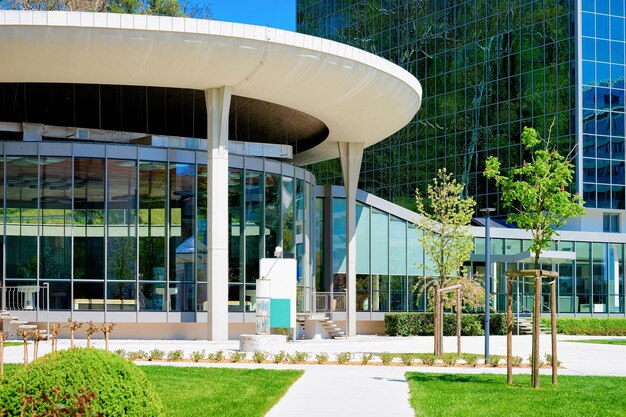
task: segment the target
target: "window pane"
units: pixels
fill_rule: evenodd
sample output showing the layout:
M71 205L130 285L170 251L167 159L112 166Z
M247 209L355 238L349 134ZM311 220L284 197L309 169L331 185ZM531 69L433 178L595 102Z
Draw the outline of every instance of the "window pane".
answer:
M104 279L104 159L76 158L74 164L74 279ZM103 297L105 292L102 286L98 292ZM76 292L73 297L77 298Z

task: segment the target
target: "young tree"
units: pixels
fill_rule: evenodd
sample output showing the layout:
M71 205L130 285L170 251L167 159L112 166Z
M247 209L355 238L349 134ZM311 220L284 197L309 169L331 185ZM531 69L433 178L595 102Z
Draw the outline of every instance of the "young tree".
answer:
M86 332L87 338L87 348L91 348L91 336L100 330L99 326L94 323L93 321L88 321L87 324Z
M51 351L54 352L57 350L57 341L59 333L61 328L61 324L59 323L53 323L51 327L51 333L50 331L51 341Z
M72 320L68 318L67 322L67 326L70 331L70 348L74 348L74 337L75 331L82 327L82 323L81 322L73 321Z
M414 223L422 232L419 240L422 245L427 256L431 261L437 274L438 284L442 287L456 283L462 275L461 270L464 262L468 260L474 247L472 234L470 234L469 225L474 212L475 202L472 198L465 198L461 197L464 185L457 182L445 168L439 170L437 176L427 188L427 198L430 210L426 209L425 203L420 194L420 190L416 189L416 199L417 211L420 216ZM474 304L476 300L468 300L469 303ZM465 279L464 282L471 282L471 279ZM464 291L467 296L471 292Z
M463 184L457 182L445 168L439 170L437 176L427 190L427 198L430 210L427 210L424 201L421 197L419 189L416 190L416 200L417 210L420 216L415 222L416 227L422 230L420 241L427 256L431 261L438 276L429 284L434 284L428 292L434 295L435 315L435 354L440 354L443 338L443 330L440 304L437 289L460 283L464 286L463 291L463 297L466 304L475 305L479 301L474 298L483 294L478 283L461 273L463 263L468 260L473 249L473 238L468 227L474 212L475 202L472 198L462 198ZM447 295L451 298L455 295L451 293ZM452 301L448 300L448 306Z
M116 325L116 323L110 322L106 322L101 325L101 330L104 334L105 338L105 351L109 352L109 337L111 333Z
M507 174L501 172L499 158L491 156L487 159L484 174L487 178L495 180L502 190L501 202L504 208L509 208L513 211L507 217L507 223L513 223L519 228L530 231L532 235L530 250L534 255L534 268L538 269L541 250L547 248L557 234L556 228L565 225L569 218L577 217L584 214L583 201L579 195L570 193L568 188L573 179L574 167L572 163L573 151L567 156L561 156L548 140L543 140L535 129L524 127L522 138L524 149L531 152L531 162L524 161L521 167L511 168Z
M567 156L563 156L549 143L553 122L547 140L543 140L535 129L526 127L522 131L522 144L527 152L531 153L531 162L524 160L522 166L511 168L507 174L501 173L500 162L497 157L488 157L484 174L487 178L495 180L502 190L501 200L504 208L509 208L513 211L507 216L507 222L532 233L530 250L534 255L534 269L539 272L535 274L534 287L532 362L532 386L539 388L539 327L542 272L538 271L541 251L547 248L557 234L556 228L565 225L569 218L584 215L583 201L580 196L569 192L568 188L573 179L574 167L571 162L574 154L574 148ZM552 358L556 362L556 312L552 307ZM552 306L556 305L554 288L551 289ZM508 322L507 327L511 330L512 323ZM557 285L555 277L551 285Z

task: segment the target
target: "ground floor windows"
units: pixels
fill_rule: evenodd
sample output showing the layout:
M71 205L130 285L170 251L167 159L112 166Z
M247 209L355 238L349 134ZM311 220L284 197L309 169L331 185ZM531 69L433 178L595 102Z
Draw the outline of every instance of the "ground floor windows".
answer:
M0 270L3 286L15 292L10 309L41 309L47 296L37 293L45 285L49 290L49 306L51 310L153 312L183 312L208 311L206 264L207 258L207 176L206 153L179 150L173 151L122 145L0 142L4 150L0 157L0 216L3 220L0 235ZM255 282L258 277L258 262L261 257L272 256L276 246L283 246L298 262L298 286L300 306L311 305L314 281L311 254L313 219L313 177L305 171L288 164L252 158L236 157L229 170L228 195L229 273L223 279L228 281L229 312L256 311Z

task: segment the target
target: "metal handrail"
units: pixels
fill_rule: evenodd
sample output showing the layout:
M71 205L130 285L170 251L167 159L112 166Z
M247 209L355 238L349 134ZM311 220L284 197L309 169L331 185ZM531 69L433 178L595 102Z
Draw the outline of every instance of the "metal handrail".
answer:
M315 312L346 312L346 291L342 292L315 292Z
M37 321L46 321L48 334L49 332L49 299L50 295L49 286L47 282L42 285L1 286L0 287L0 301L2 311L17 312L35 312ZM39 315L40 312L46 312L45 320L42 320Z

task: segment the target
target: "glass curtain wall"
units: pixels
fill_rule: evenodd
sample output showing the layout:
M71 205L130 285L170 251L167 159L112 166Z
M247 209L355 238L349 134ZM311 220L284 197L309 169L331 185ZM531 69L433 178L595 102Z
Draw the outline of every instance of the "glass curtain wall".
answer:
M0 251L5 258L0 272L4 286L17 287L19 295L13 300L15 309L38 309L37 285L49 284L50 290L50 306L51 310L177 312L208 311L206 266L207 256L207 165L171 160L154 160L105 158L100 144L93 151L103 157L40 156L4 155L0 159L1 215L5 220L0 237L0 250L5 244L12 249ZM315 263L312 259L314 222L312 182L303 178L312 178L302 170L273 163L275 173L234 167L229 169L228 191L229 225L229 311L250 312L256 309L255 286L261 257L273 257L275 246L282 246L297 259L298 304L299 310L311 308L310 298L314 292ZM196 160L204 160L207 155L197 152ZM142 148L127 147L134 152Z
M357 261L356 288L357 312L428 311L429 301L426 295L424 278L432 268L418 240L421 232L411 222L364 203L357 201L356 212ZM589 315L625 315L624 243L612 243L561 241L550 245L549 249L575 253L575 260L552 265L543 263L540 268L559 272L557 299L559 313ZM335 196L330 200L332 205L332 218L328 226L332 234L332 244L331 261L335 292L345 292L345 198ZM533 266L529 264L509 264L502 262L493 262L493 278L494 308L501 313L506 311L506 271L513 269L527 269ZM491 238L492 255L514 255L528 250L531 241L518 239ZM514 284L513 311L528 312L533 309L533 286L529 283ZM484 278L485 238L474 238L475 250L467 264L470 273ZM542 296L545 306L549 301L549 288L544 286ZM320 212L326 198L318 197L316 203ZM318 250L319 257L324 254Z

